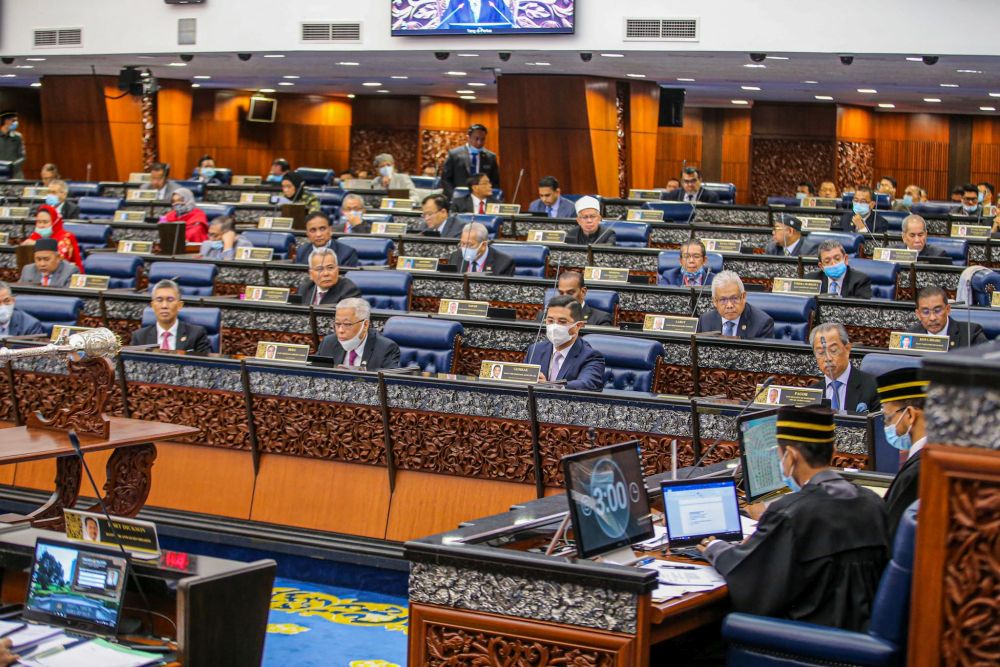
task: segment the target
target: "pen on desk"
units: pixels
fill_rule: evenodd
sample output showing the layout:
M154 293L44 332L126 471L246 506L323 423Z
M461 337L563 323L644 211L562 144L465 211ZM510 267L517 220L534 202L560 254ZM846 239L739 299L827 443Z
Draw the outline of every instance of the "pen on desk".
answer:
M0 638L5 637L19 631L24 629L26 626L26 624L21 624L1 633L0 634Z
M656 559L651 557L650 558L646 558L639 561L636 565L638 567L649 564L655 561Z
M668 569L679 569L694 570L699 569L698 566L690 565L669 565L665 564L658 567Z

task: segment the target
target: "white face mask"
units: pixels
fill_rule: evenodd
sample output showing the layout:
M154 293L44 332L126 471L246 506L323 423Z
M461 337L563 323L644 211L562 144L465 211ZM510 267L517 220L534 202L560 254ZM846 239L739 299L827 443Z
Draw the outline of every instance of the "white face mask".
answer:
M570 331L572 325L562 325L553 323L546 325L546 334L548 339L556 349L558 348L571 340L573 336Z
M364 339L362 337L367 328L363 325L360 331L353 337L347 340L338 340L339 343L347 353L357 349L362 345Z
M463 260L468 263L473 262L477 260L480 247L476 246L477 247L469 248L465 247L461 248Z
M394 168L390 165L386 165L379 168L379 173L382 177L386 178L390 178L393 174Z
M0 308L0 324L7 325L10 321L12 317L14 306L12 305L2 305Z

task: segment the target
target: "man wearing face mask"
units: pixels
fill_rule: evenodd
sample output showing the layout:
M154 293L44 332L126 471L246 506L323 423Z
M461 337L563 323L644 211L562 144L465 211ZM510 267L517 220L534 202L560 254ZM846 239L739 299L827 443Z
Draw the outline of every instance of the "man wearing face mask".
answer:
M67 199L68 195L68 186L66 182L62 180L52 180L48 186L48 193L45 198L45 203L54 208L64 220L74 220L79 218L79 208L77 204Z
M494 187L500 188L500 176L497 155L484 147L487 135L487 128L481 124L472 124L467 131L467 144L449 151L441 172L441 185L444 194L450 201L456 187L465 184L470 176L477 173L487 175Z
M992 183L983 181L977 184L977 187L979 191L979 200L981 205L985 207L993 205L993 199L995 191L995 187Z
M69 283L71 276L77 273L77 268L72 262L64 261L59 253L58 242L50 237L37 240L33 247L33 263L25 265L21 273L19 281L21 283L55 287L66 287Z
M17 131L19 125L16 111L5 111L0 114L0 161L11 161L10 179L24 179L23 167L26 157L23 136Z
M900 199L895 200L892 206L892 210L897 211L910 211L913 205L921 202L921 189L919 186L910 184L904 190L904 196Z
M342 200L340 210L340 221L333 228L333 232L348 234L367 234L371 233L371 226L370 222L364 220L365 206L363 198L359 195L352 193L347 193Z
M284 175L290 171L290 164L285 158L276 158L272 163L270 171L265 180L268 183L279 185L283 179Z
M798 256L803 254L804 245L801 232L802 224L800 219L792 215L779 214L775 221L773 228L772 240L766 247L765 254L776 256Z
M962 185L961 205L950 210L948 214L953 215L973 217L981 217L983 212L982 205L983 195L977 186L970 183Z
M866 186L860 186L855 191L851 210L843 215L840 222L840 229L846 232L885 233L888 229L888 223L884 218L874 211L874 195L871 189Z
M219 216L212 221L208 229L208 239L202 242L198 253L202 258L209 259L227 260L234 259L236 248L243 247L252 247L252 243L236 233L234 220L227 216Z
M25 312L15 309L15 298L8 284L0 280L0 337L13 336L44 335L45 331L39 320Z
M469 223L464 226L460 238L459 249L450 254L445 263L459 267L459 272L479 273L490 272L494 275L514 276L515 264L511 257L495 250L488 245L488 231L485 226L480 223Z
M773 501L761 515L756 532L742 543L734 545L709 537L698 547L726 580L733 610L864 632L870 618L872 602L889 554L887 512L881 499L872 491L855 485L828 468L834 451L835 427L830 410L784 406L777 410L776 432L780 474L792 492Z
M886 441L906 458L884 497L888 514L890 534L894 537L902 516L907 507L918 499L920 463L920 454L927 441L926 432L925 405L929 381L922 379L918 368L901 368L880 375L877 379L879 396L882 402L884 430Z
M813 183L808 181L802 181L797 184L795 195L796 199L800 200L810 197L816 197L816 189Z
M371 180L371 188L377 190L407 190L412 192L415 186L409 175L395 171L395 161L393 156L387 153L383 153L376 156L374 160L374 166L378 175Z
M559 295L550 300L545 313L546 340L535 343L529 347L525 355L524 363L540 365L539 381L557 382L564 381L567 389L602 391L604 387L605 360L603 356L578 336L586 321L579 302L572 297Z
M203 155L199 161L199 165L194 171L192 179L208 184L222 184L222 180L217 175L216 165L212 156L208 155Z
M679 266L666 270L658 279L658 284L663 285L695 287L711 284L715 276L710 267L707 260L707 252L703 243L697 239L689 239L680 245Z
M806 279L821 281L821 293L836 296L870 299L872 295L870 277L862 272L849 267L849 258L841 243L834 240L826 240L819 245L816 251L818 256L820 270L811 272L804 275Z
M380 334L371 327L369 303L362 298L346 298L337 303L334 325L335 333L325 336L317 350L317 356L331 358L335 364L354 369L373 371L398 368L400 364L400 351L398 345L390 339Z

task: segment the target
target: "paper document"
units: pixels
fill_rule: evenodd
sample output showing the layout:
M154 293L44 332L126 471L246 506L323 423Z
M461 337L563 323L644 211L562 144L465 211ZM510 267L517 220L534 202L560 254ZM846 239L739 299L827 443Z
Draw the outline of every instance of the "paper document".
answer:
M31 646L44 640L63 634L63 631L59 628L45 625L27 624L24 628L13 633L8 636L12 642L12 649L16 652L26 647Z
M162 661L162 656L126 648L101 639L95 639L50 654L40 653L38 657L24 659L19 663L31 667L142 667L156 664Z
M0 620L0 637L6 636L25 627L25 622L19 622Z
M758 521L752 519L742 515L740 515L741 525L745 539L756 532Z
M710 591L725 585L725 579L711 566L691 565L670 561L659 560L644 567L656 568L658 575L658 587L652 594L653 602L659 602L673 598L680 597L689 593Z
M654 524L654 537L642 542L637 543L633 546L640 549L651 549L662 545L667 540L666 530L663 525Z

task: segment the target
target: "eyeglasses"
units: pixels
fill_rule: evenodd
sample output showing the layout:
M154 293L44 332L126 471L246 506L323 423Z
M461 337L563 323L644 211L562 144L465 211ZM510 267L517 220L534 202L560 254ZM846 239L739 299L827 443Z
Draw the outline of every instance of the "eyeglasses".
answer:
M364 320L357 320L359 321L347 322L343 322L335 321L333 325L335 329L345 329L353 326L359 323L364 322Z
M918 309L919 314L925 317L927 317L933 314L935 316L940 316L945 312L946 308L945 306L939 306L932 309L924 308Z
M326 264L318 267L310 267L310 270L319 273L332 272L338 269L337 265L330 264Z
M698 183L698 179L686 179L686 178L681 181L684 184L694 184Z
M962 201L966 203L975 204L979 202L978 195L977 196L969 197L962 197Z
M156 304L172 304L180 300L172 296L170 297L156 297L152 299L152 302Z
M728 297L719 297L715 299L716 303L723 305L736 305L742 300L743 296L741 293L740 295Z
M704 255L700 253L687 253L679 255L683 259L700 259L704 257Z
M580 215L579 218L580 220L589 221L599 221L603 218L599 215L595 214L588 214L586 215Z

